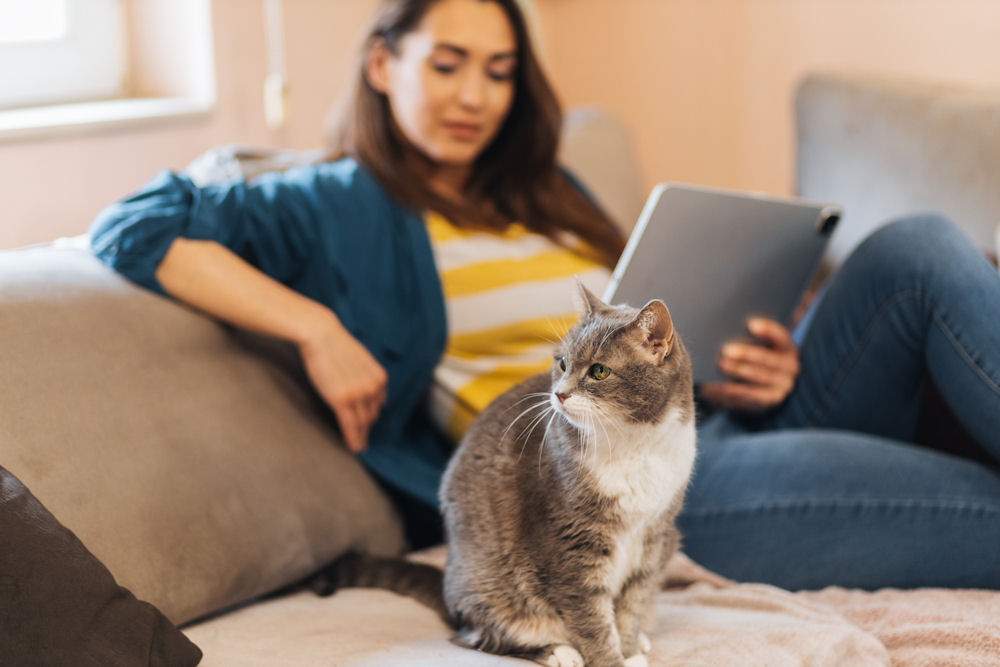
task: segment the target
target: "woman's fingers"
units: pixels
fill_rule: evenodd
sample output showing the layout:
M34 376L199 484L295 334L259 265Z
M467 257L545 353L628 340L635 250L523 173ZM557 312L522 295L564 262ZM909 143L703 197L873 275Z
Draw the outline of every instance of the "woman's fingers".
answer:
M719 367L728 376L738 381L734 384L759 388L769 390L768 393L780 397L778 403L789 393L794 384L794 376L788 373L760 366L728 362L720 359Z
M367 444L368 435L384 401L384 384L378 382L377 378L368 378L360 382L355 381L341 386L328 401L338 420L346 444L353 453L363 451Z
M306 369L313 384L334 413L348 449L355 453L363 451L367 444L369 432L386 399L387 375L384 369L362 344L342 328L336 328L327 336L321 337L318 342L302 347L301 351Z
M785 326L778 322L769 318L753 317L748 320L747 327L750 333L757 338L773 349L778 350L785 350L796 347L790 332Z
M752 344L742 343L728 343L723 348L720 358L720 362L724 361L733 365L733 367L758 367L774 371L798 374L798 359L797 350L793 349L779 351Z
M700 396L720 408L752 412L759 412L773 407L781 402L785 395L779 388L771 386L758 386L739 383L717 382L700 384Z
M365 449L371 427L377 418L384 401L386 384L385 372L373 358L361 360L360 367L355 369L356 374L343 386L344 396L339 402L347 416L348 427L344 433L345 441L351 451L357 453Z
M342 404L332 406L343 436L345 444L351 452L358 453L364 450L367 441L363 421L351 405Z
M700 391L702 397L721 407L747 411L763 411L779 405L792 390L800 369L797 348L787 328L775 321L764 318L751 318L748 322L748 330L761 342L749 343L733 342L725 345L717 362L720 370L735 381L707 383L701 384Z

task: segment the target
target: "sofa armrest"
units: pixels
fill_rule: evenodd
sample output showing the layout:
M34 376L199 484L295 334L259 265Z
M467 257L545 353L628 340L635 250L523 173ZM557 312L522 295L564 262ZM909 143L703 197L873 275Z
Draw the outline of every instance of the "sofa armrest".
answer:
M339 441L332 416L308 385L290 349L240 335L193 310L135 286L100 263L85 249L63 243L0 252L0 376L0 462L25 483L60 522L73 531L121 584L159 609L178 625L296 581L347 550L360 549L383 554L399 553L405 547L400 522L384 493Z

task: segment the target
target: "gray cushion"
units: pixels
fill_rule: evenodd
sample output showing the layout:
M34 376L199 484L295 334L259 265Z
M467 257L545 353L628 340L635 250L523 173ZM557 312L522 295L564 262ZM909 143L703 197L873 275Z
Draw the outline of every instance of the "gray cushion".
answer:
M403 549L402 531L392 507L354 458L338 442L331 417L292 367L247 345L219 324L174 302L135 287L99 263L82 247L50 245L0 252L0 459L110 570L118 582L157 607L178 624L270 590L301 577L350 547L391 554Z

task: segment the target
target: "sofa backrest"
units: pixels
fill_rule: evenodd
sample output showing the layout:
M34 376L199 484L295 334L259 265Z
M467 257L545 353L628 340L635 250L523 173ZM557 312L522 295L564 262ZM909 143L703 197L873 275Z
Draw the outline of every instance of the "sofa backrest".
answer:
M838 203L844 207L844 216L831 241L830 260L835 264L879 224L908 213L942 212L953 220L983 249L994 249L994 230L1000 222L1000 90L863 76L817 74L805 78L798 87L796 101L797 157L797 191L807 198Z

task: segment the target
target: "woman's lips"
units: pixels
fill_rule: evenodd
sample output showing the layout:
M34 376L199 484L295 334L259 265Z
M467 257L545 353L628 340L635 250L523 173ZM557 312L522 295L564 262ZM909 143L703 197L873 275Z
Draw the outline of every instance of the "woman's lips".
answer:
M482 129L481 125L470 123L454 122L446 121L443 124L447 132L454 138L461 140L475 140L479 135Z

